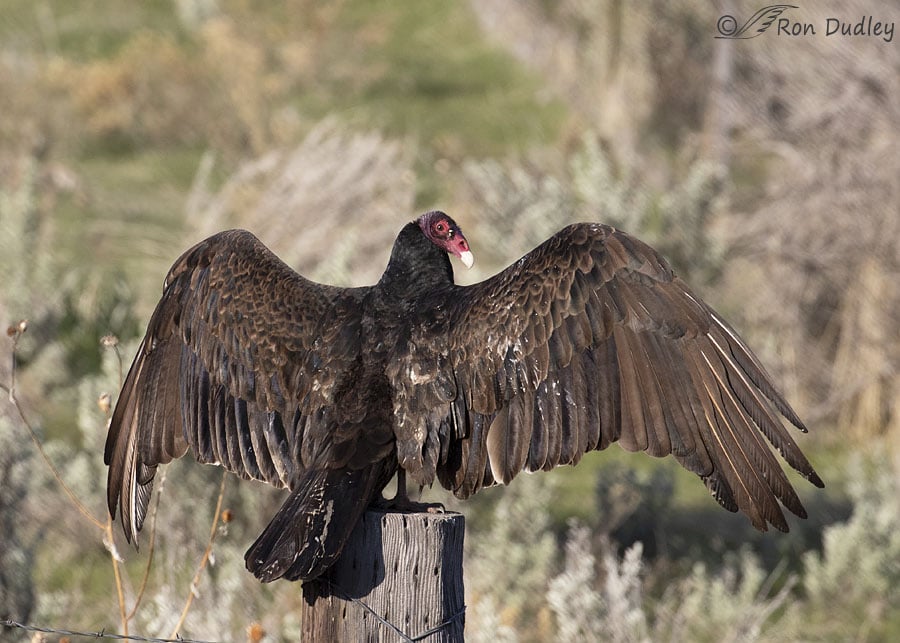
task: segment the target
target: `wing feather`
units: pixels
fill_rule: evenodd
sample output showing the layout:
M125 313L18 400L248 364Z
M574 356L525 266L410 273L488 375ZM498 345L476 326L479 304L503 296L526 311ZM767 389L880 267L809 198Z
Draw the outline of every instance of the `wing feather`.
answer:
M558 375L562 433L561 437L560 464L576 464L587 450L587 436L589 429L582 421L580 410L586 408L585 383L580 359L569 361L567 365L560 370Z
M597 449L602 435L602 427L600 409L600 405L593 393L599 389L600 374L597 368L591 351L585 350L572 361L580 363L580 376L574 375L573 380L580 381L579 394L575 401L582 439L579 445L579 451L585 452Z
M532 403L532 414L533 420L532 435L529 446L525 469L529 472L536 472L544 469L548 459L549 443L549 424L544 421L543 399L538 396L523 394Z
M707 356L702 351L698 354L692 354L692 358L698 361L698 372L703 380L703 385L707 393L707 400L711 407L713 445L715 452L719 455L724 475L729 484L737 506L748 515L755 528L762 530L766 530L766 507L772 499L771 492L761 486L757 471L750 466L753 454L748 452L749 445L736 437L726 409L727 392L722 390L715 368Z
M636 355L635 363L639 385L639 391L645 411L646 423L647 446L644 450L653 457L662 457L673 452L671 433L677 431L671 418L673 412L669 405L665 404L662 389L672 376L671 371L666 371L666 358L656 350L653 342L641 337L634 340Z
M560 464L562 451L562 410L561 406L559 382L555 378L542 381L538 388L537 395L541 403L542 419L546 426L547 436L547 458L543 468L548 471Z
M476 492L483 486L485 471L491 469L486 446L487 428L490 423L484 415L476 413L472 415L471 434L467 456L462 461L464 473L460 487L455 492L463 497L467 497Z
M622 325L616 325L612 331L618 357L618 379L621 384L621 392L620 403L622 412L620 420L621 428L619 439L620 446L629 452L642 451L648 448L647 426L645 418L643 393L638 378L638 367L635 352L638 348L636 338Z

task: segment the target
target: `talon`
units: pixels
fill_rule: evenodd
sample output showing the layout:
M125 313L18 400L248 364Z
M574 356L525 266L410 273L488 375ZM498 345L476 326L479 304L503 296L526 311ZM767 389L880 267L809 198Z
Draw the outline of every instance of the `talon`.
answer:
M429 503L412 501L407 494L405 472L401 467L397 474L397 491L395 496L389 499L385 498L381 498L375 501L373 505L386 511L406 513L420 513L424 512L434 514L447 512L442 503Z

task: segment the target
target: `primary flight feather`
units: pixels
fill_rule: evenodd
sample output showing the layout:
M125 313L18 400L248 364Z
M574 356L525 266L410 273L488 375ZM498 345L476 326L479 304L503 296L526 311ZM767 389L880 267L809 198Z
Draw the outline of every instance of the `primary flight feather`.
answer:
M458 225L446 213L428 212L401 229L382 279L371 287L341 288L309 282L282 262L248 231L220 232L190 249L175 262L117 402L106 443L109 511L119 515L128 541L135 540L143 524L157 467L190 451L199 462L219 464L238 475L289 489L288 498L245 556L246 567L261 580L317 578L335 561L358 520L396 473L424 486L437 480L461 499L495 483L507 483L519 473L577 463L584 453L618 442L625 450L672 456L701 478L723 508L745 513L755 528L788 530L781 506L804 518L807 513L768 444L816 487L824 485L783 424L782 416L805 433L805 427L735 330L688 288L655 250L623 232L601 224L569 225L496 276L471 286L455 286L449 254L471 267L474 258Z

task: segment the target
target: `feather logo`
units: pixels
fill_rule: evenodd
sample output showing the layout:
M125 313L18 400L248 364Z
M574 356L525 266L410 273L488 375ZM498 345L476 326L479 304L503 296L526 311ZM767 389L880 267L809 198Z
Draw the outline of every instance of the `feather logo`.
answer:
M764 7L753 14L742 26L738 27L738 21L732 16L727 14L720 17L716 25L717 30L720 35L714 37L721 39L747 39L754 38L764 33L781 14L788 9L800 7L793 5L780 4Z

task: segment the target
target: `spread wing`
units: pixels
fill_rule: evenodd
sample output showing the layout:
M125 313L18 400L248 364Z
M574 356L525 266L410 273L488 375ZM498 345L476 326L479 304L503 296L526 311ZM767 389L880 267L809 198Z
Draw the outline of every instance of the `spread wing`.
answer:
M122 389L110 424L104 459L108 467L108 502L111 515L119 508L126 536L132 541L142 526L157 466L183 455L189 447L199 462L219 464L242 477L290 488L304 470L312 466L341 467L357 448L349 436L336 436L332 430L335 390L359 353L359 303L365 289L343 289L309 282L283 263L249 232L234 230L214 235L180 256L166 278L164 290ZM335 448L338 440L345 440L344 448Z
M441 418L426 419L429 439L422 445L425 460L431 459L442 484L463 498L494 482L508 482L521 470L535 471L578 462L586 451L603 449L615 441L628 451L644 451L654 456L673 455L682 465L702 478L717 501L728 510L745 512L754 526L764 531L769 523L784 531L788 527L777 500L800 517L806 512L766 440L771 443L790 465L819 487L823 484L782 423L782 416L805 432L805 428L751 351L728 323L690 291L655 250L625 233L596 223L569 226L494 278L453 291L447 321L450 333L442 367L454 382L438 377L419 388L441 386L446 400Z

